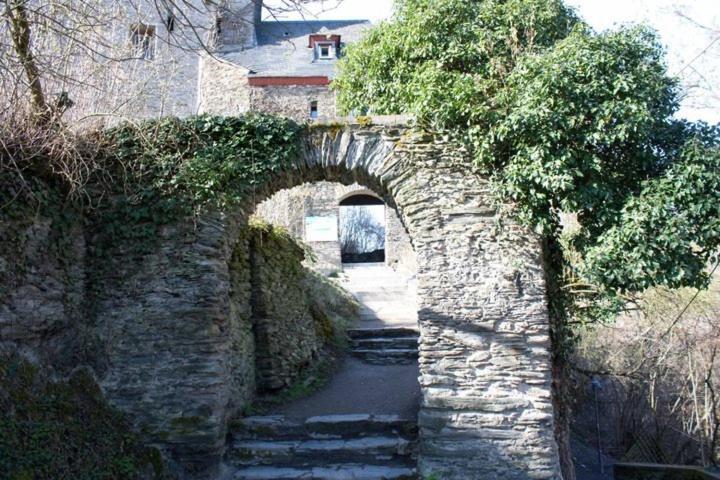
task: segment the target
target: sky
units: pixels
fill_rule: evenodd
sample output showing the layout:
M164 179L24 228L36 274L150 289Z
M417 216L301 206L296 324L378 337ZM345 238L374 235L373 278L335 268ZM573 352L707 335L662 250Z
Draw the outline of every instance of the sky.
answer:
M566 0L595 30L602 31L626 24L645 23L656 29L667 50L669 74L680 76L684 89L684 98L679 116L693 120L703 120L713 123L720 123L720 0ZM368 19L376 23L388 18L392 15L392 0L325 0L308 3L304 14L306 18L333 19ZM270 7L282 7L288 4L289 0L265 0ZM303 18L299 13L284 14L283 18L296 19Z

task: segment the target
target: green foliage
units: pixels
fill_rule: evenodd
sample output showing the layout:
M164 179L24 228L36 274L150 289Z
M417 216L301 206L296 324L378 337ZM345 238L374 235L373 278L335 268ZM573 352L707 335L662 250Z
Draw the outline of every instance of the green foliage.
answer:
M300 126L289 120L262 115L249 115L240 117L197 116L184 119L170 118L150 121L137 125L128 123L104 133L102 137L106 154L106 170L111 176L110 192L106 192L108 183L98 179L96 197L104 196L99 223L102 227L102 236L110 243L116 243L118 239L139 240L154 238L158 226L202 210L220 209L239 205L276 174L290 165L298 150Z
M300 274L303 269L302 262L305 258L311 258L313 254L309 246L299 241L285 228L273 225L258 217L253 216L249 220L247 229L245 233L248 237L252 250L272 258L275 263L282 264L286 272L293 275Z
M676 162L659 178L644 182L641 194L629 200L622 210L619 223L604 232L587 254L585 269L594 282L616 289L643 290L654 285L664 285L674 288L689 286L704 288L709 280L707 273L708 262L720 262L720 150L695 141L688 144Z
M335 83L342 106L347 110L415 114L423 122L465 138L475 154L475 166L493 179L499 199L513 203L517 216L557 243L562 231L560 213L573 214L580 226L565 244L575 261L570 265L562 254L552 254L558 289L574 291L564 284L583 283L591 294L560 302L565 308L582 302L584 315L605 316L622 304L616 296L627 290L642 290L654 285L695 286L705 285L707 262L717 256L720 214L716 206L718 179L718 130L673 120L680 99L677 81L667 75L663 51L653 31L642 27L627 27L597 35L558 0L488 0L469 2L458 0L401 0L393 20L371 30L341 61L341 74Z
M494 174L503 196L516 202L521 217L550 234L558 223L555 214L560 211L578 212L581 224L591 237L606 229L628 197L637 192L641 180L657 173L664 163L666 137L671 130L670 116L677 108L676 82L666 77L661 50L652 32L640 28L594 36L580 28L543 54L525 57L507 78L505 87L496 98L498 109L488 128L474 127L471 133L477 147L477 161L486 171Z
M304 290L308 292L310 312L315 320L319 334L326 342L342 348L347 346L346 331L358 317L360 306L355 298L340 286L337 281L307 268L304 283Z
M492 95L501 85L503 79L522 55L539 50L566 36L577 21L575 15L558 0L491 0L481 1L449 0L402 0L396 2L396 19L373 28L363 40L348 47L348 53L341 62L340 76L333 83L339 91L339 102L345 110L371 111L378 114L411 113L436 127L463 126L474 123L482 111L492 109Z
M291 297L292 307L299 307L295 314L310 315L313 321L315 333L324 345L316 357L302 367L290 385L278 391L263 395L245 411L246 415L262 413L274 407L311 394L326 384L334 372L337 364L339 350L346 347L346 331L350 323L358 318L359 306L355 299L334 281L304 266L302 262L308 258L309 247L295 239L286 229L274 226L256 217L251 217L249 224L241 235L246 238L252 260L260 269L254 273L263 277L254 277L253 282L263 282L268 289L264 294L268 300L278 295L285 297L285 303ZM273 315L287 315L288 309L274 310ZM256 313L268 306L262 306Z
M306 260L315 261L314 254L308 245L299 241L284 228L272 225L257 217L251 217L247 228L243 234L248 238L252 255L264 257L277 268L281 268L287 280L293 277L307 299L309 311L313 318L318 335L328 344L339 347L344 347L345 331L357 317L359 310L359 303L335 281L304 266L302 262Z
M0 359L0 477L9 480L42 479L106 480L145 477L162 478L162 465L157 451L143 447L124 418L105 403L99 388L87 372L77 372L68 381L52 382L44 378L35 366L16 357Z

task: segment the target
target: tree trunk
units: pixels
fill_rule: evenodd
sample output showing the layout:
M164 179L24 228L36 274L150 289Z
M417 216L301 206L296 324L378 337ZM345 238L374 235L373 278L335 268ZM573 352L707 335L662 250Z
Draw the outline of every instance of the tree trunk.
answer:
M562 250L556 239L548 236L544 240L544 261L547 274L547 289L552 345L553 376L552 389L552 397L554 412L554 434L558 449L561 471L564 480L576 480L575 470L570 443L570 419L571 415L570 400L568 391L569 379L568 359L569 351L569 341L567 327L567 306L569 300L561 288L561 279L563 263L563 255Z
M6 15L9 26L14 49L22 65L28 81L30 96L30 101L33 115L39 123L47 123L50 118L50 112L43 89L40 72L32 52L30 24L25 7L22 2L6 2Z
M553 389L552 394L554 413L555 437L558 447L561 469L564 480L576 480L575 470L570 441L570 421L571 411L569 403L569 395L567 391L568 379L568 371L566 359L553 358Z

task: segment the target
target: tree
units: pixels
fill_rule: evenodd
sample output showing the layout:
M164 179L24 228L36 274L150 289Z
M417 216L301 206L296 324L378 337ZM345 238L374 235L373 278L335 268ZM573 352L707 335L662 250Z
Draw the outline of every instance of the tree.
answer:
M371 212L372 207L366 206L348 206L340 208L340 241L342 253L358 254L371 252L384 249L385 243L385 227Z
M628 27L600 34L594 32L559 0L398 0L393 19L374 28L358 43L348 48L335 84L341 106L348 111L365 111L381 114L413 113L421 123L452 132L472 148L475 167L491 178L500 197L514 205L514 213L544 236L551 277L549 282L556 382L561 388L571 337L570 322L613 317L631 294L657 285L704 288L708 283L707 264L720 261L720 176L719 129L674 119L681 93L677 80L667 75L663 49L652 31L643 27ZM567 414L561 391L556 391L557 437L560 445L565 478L573 479L566 428ZM560 220L564 214L575 218L576 227L570 232Z
M15 172L13 181L19 190L32 195L27 177L37 175L53 183L60 182L72 195L81 195L88 180L98 167L92 161L95 144L77 133L125 120L176 114L175 102L179 98L195 107L192 101L196 86L181 75L184 69L198 61L198 55L213 55L217 44L219 24L227 18L237 22L249 22L254 0L144 0L138 1L104 0L0 0L0 159L0 175ZM275 17L288 10L303 11L306 0L283 0L268 11ZM177 90L186 88L185 95Z
M720 73L717 68L720 57L720 17L706 18L700 15L702 4L693 4L682 3L672 6L672 13L684 28L680 29L674 33L674 41L686 44L693 55L690 59L682 63L677 72L681 79L685 89L684 105L696 111L705 111L712 114L717 112L720 105L720 92L717 87L720 83Z
M130 119L142 114L137 105L146 101L132 102L148 90L152 96L176 87L182 79L173 75L179 64L187 63L193 54L204 53L212 56L221 35L223 22L230 21L236 30L254 21L254 10L262 4L262 0L143 0L137 1L107 0L2 0L0 6L0 108L7 109L21 106L28 97L32 116L45 122L60 117L74 104L72 120L87 117L122 115L127 112ZM271 6L265 6L265 11L275 18L289 11L304 13L307 0L278 0ZM147 62L148 53L137 47L144 44L158 50L152 62ZM173 113L167 109L160 114Z

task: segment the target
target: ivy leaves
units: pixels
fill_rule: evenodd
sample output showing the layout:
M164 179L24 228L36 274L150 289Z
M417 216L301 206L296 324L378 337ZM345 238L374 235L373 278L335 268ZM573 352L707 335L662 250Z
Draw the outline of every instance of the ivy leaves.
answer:
M585 274L595 282L613 289L641 291L659 283L674 288L689 286L705 288L708 282L707 263L720 261L720 150L696 139L689 142L678 159L661 177L643 182L641 194L629 200L620 213L620 221L601 235L586 254Z
M362 41L348 47L348 53L341 61L340 76L332 83L338 91L338 103L347 111L371 111L378 114L413 113L422 121L439 128L464 127L476 121L478 110L488 100L521 55L551 44L567 35L578 18L558 0L495 0L475 1L453 0L402 0L396 2L396 20L376 26Z
M255 188L270 180L273 174L290 166L297 153L301 127L290 120L262 115L250 115L239 117L222 117L205 115L183 119L167 118L137 124L125 124L104 133L106 170L114 181L104 193L100 217L96 223L101 229L97 247L118 245L118 239L126 239L140 251L149 250L159 227L200 211L221 209L238 204L247 198Z
M615 220L615 214L629 196L638 193L642 180L656 174L661 166L659 155L665 150L660 133L667 131L671 116L677 108L676 82L665 75L662 52L652 32L640 27L601 35L592 35L584 28L577 28L573 33L542 54L525 57L508 77L504 88L495 99L503 114L489 124L489 128L476 128L471 131L480 165L500 183L502 193L515 202L522 217L545 233L552 233L557 226L556 211L577 212L581 222L591 236L603 231Z
M251 189L267 181L272 173L288 166L297 152L300 127L289 120L260 115L249 115L242 117L199 116L181 120L173 118L144 123L137 127L128 124L108 132L110 161L114 166L123 165L130 197L138 195L142 198L157 197L172 203L181 198L184 205L191 205L197 208L221 208L242 201Z

